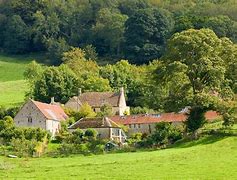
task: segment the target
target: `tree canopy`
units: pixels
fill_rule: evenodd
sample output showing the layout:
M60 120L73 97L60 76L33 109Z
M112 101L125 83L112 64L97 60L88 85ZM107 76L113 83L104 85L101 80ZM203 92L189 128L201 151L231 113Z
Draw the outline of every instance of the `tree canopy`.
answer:
M127 59L130 63L143 64L161 57L167 47L167 40L175 33L192 28L197 29L206 28L210 28L216 33L218 37L229 37L233 42L237 42L236 31L237 33L237 11L235 2L231 0L217 1L210 0L204 1L189 0L187 1L177 1L135 0L125 1L127 0L106 1L102 0L96 1L90 1L86 0L80 1L75 0L63 1L39 0L34 1L28 0L13 0L9 1L3 0L0 4L0 49L5 52L13 54L24 54L34 52L45 52L50 63L54 65L58 65L62 63L63 53L67 51L72 47L84 49L90 45L98 56L98 60L104 62L115 62L121 59Z

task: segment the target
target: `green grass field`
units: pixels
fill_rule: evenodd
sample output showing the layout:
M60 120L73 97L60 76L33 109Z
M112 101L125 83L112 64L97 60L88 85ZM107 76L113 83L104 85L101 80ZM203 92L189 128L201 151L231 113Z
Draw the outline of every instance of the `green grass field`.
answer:
M15 105L24 101L24 96L27 89L27 84L24 79L23 74L26 68L27 64L29 64L32 60L36 59L38 60L42 59L41 55L34 55L16 56L12 56L0 54L0 106L11 106Z
M148 152L139 152L129 153L111 154L92 156L78 156L62 158L46 158L12 159L0 157L0 179L67 179L216 179L237 179L237 137L206 137L194 142L184 143L180 143L173 148Z

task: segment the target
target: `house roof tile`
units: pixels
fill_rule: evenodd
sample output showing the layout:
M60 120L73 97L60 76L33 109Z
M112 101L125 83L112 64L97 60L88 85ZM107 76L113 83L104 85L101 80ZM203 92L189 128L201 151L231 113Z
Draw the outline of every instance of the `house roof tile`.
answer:
M126 125L133 124L146 124L162 122L183 122L187 119L187 115L184 113L163 113L159 115L148 115L142 114L138 115L122 116L116 116L110 117L115 123L120 124ZM207 120L211 121L212 120L216 119L219 115L214 111L208 111L205 115Z
M119 106L120 93L108 92L85 92L80 95L79 98L80 104L88 103L90 106L95 107L100 107L104 104L108 104L112 106L112 107L116 107ZM78 97L76 96L74 96L73 99L76 100L77 100Z
M68 117L64 111L59 105L53 104L48 104L36 101L33 101L32 99L32 101L35 105L42 113L47 119L62 121L62 120L66 120Z

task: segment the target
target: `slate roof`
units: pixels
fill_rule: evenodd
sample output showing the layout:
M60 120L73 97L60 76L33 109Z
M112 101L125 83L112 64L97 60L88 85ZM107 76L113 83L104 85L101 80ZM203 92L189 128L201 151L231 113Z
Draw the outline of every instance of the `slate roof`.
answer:
M53 104L49 104L36 101L32 100L31 100L34 104L47 119L61 121L66 120L68 117L64 111L61 106Z
M86 93L82 93L79 97L79 104L81 104L88 103L90 106L95 107L100 107L104 104L108 104L112 106L113 107L118 107L119 105L119 101L121 93L107 92L84 92ZM76 103L78 97L76 96L73 97Z
M148 124L162 122L183 122L187 119L187 115L184 113L163 113L159 115L148 115L142 114L138 115L122 116L116 116L110 117L115 123L120 124L126 125L133 124ZM208 111L205 115L207 120L211 121L215 119L219 116L216 111Z
M96 117L94 118L83 118L78 121L70 126L69 125L69 129L74 129L81 128L79 129L96 128L120 128L119 125L118 125L110 119L106 117L104 118L100 117Z

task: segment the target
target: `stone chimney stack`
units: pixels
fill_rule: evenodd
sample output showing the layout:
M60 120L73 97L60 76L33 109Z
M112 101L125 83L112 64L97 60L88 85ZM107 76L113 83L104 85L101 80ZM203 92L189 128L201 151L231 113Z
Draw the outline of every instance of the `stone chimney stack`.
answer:
M79 98L82 93L82 89L80 88L78 88L78 92L77 101L77 111L79 111Z
M82 89L80 88L78 88L78 98L82 93Z
M123 94L124 94L124 87L121 87L120 89L120 93Z
M54 97L51 97L51 103L49 104L55 104L55 102Z

